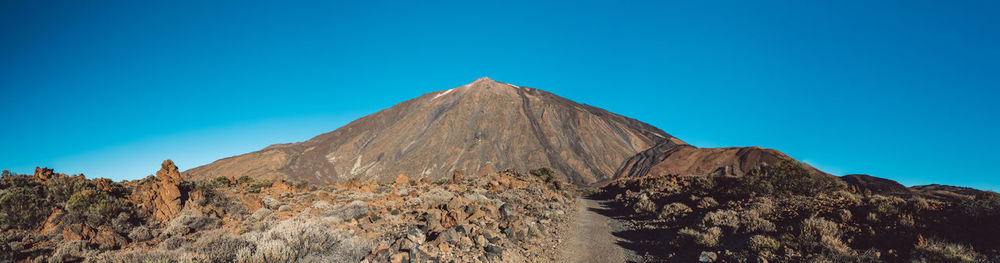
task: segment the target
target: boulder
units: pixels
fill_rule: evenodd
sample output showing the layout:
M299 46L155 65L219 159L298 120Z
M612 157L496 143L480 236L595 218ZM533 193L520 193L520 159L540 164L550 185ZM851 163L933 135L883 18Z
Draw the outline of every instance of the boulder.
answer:
M408 177L403 174L399 174L395 179L394 182L397 186L408 185L409 185L409 181Z

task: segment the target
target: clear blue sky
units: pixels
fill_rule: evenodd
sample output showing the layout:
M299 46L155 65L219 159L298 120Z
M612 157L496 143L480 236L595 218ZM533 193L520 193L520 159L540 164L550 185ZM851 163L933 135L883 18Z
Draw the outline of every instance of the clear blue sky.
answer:
M28 174L37 165L98 178L135 179L156 172L162 159L172 158L184 169L277 143L300 141L337 128L354 119L425 93L459 86L481 77L538 88L647 122L699 147L756 146L776 148L834 174L863 173L894 179L906 185L937 183L1000 190L999 162L1000 70L1000 7L996 1L784 1L756 3L749 1L566 2L506 1L479 3L423 1L416 2L350 1L345 3L289 1L158 1L0 1L0 122L0 167Z

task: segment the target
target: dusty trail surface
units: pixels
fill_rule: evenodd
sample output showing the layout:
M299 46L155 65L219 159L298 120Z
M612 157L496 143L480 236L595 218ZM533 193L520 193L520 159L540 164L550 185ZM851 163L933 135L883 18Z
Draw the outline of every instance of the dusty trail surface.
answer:
M574 220L571 224L567 242L564 243L563 258L568 262L625 262L625 253L620 245L623 241L613 234L613 230L609 223L612 219L598 212L607 209L598 201L580 197L577 201L577 209Z

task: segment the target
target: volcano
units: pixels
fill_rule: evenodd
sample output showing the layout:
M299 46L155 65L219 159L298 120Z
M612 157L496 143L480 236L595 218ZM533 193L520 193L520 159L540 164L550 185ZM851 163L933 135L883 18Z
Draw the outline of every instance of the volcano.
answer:
M542 90L498 82L485 77L463 86L426 94L356 120L340 128L303 142L268 146L262 150L219 160L184 172L185 177L193 179L210 179L220 176L231 177L244 175L261 179L280 179L318 184L334 183L356 178L365 181L388 181L400 174L413 178L441 179L459 170L472 174L480 174L507 169L527 170L547 166L555 169L566 177L567 181L579 185L591 185L610 180L625 160L661 142L684 143L661 130L645 123L595 107L575 102Z

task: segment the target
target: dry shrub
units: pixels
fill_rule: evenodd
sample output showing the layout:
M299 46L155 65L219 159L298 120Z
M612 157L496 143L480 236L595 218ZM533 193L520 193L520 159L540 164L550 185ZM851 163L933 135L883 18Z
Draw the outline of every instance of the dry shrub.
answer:
M184 212L173 220L172 219L166 229L160 234L167 237L174 236L180 236L199 231L213 229L221 226L221 220L214 217L193 215L192 212Z
M801 232L799 238L800 242L808 249L815 251L827 252L836 255L842 255L849 254L852 250L840 240L841 234L837 224L823 218L811 217L803 220L801 226Z
M735 211L722 209L707 213L701 220L701 226L706 227L720 227L731 233L743 233L766 232L774 231L775 227L773 223L761 217L759 213L754 210L744 210L739 213Z
M779 241L771 237L763 235L755 235L750 237L748 244L748 246L751 250L759 252L770 252L777 251L781 245Z
M731 210L720 209L712 212L707 213L701 220L701 225L704 227L721 227L728 231L726 232L734 233L739 229L740 223L739 215L735 211Z
M670 204L664 205L659 214L659 218L664 219L671 219L679 217L691 212L692 212L692 209L683 203L676 202Z
M976 262L980 257L972 248L964 245L952 243L933 238L929 239L919 236L914 248L911 253L911 262L925 262L929 263L934 262L970 262Z
M266 232L255 232L244 234L244 238L253 245L244 247L236 252L237 260L243 262L280 262L299 261L318 262L322 261L329 262L357 262L370 251L370 244L363 240L352 236L339 229L334 229L327 225L311 220L294 219L281 222Z
M359 219L367 216L369 211L367 206L365 202L360 200L355 200L347 205L339 208L331 214L345 220L355 219Z
M204 256L207 261L218 263L225 262L233 262L236 260L237 252L245 249L254 250L256 245L248 241L241 236L237 236L229 233L223 230L218 230L205 233L199 240L195 242L191 248L193 251Z
M721 228L717 227L712 227L704 231L699 231L695 229L689 228L684 228L678 231L678 236L684 240L688 240L700 246L705 247L714 247L718 245L721 238L723 234Z
M168 251L158 250L136 249L125 250L109 252L97 256L88 261L94 262L111 263L133 263L140 262L145 263L149 262L162 263L187 262L199 262L204 260L190 253L186 253L181 251Z
M651 200L648 195L644 193L638 197L636 202L634 203L633 208L637 214L646 215L656 213L657 208L655 203Z

